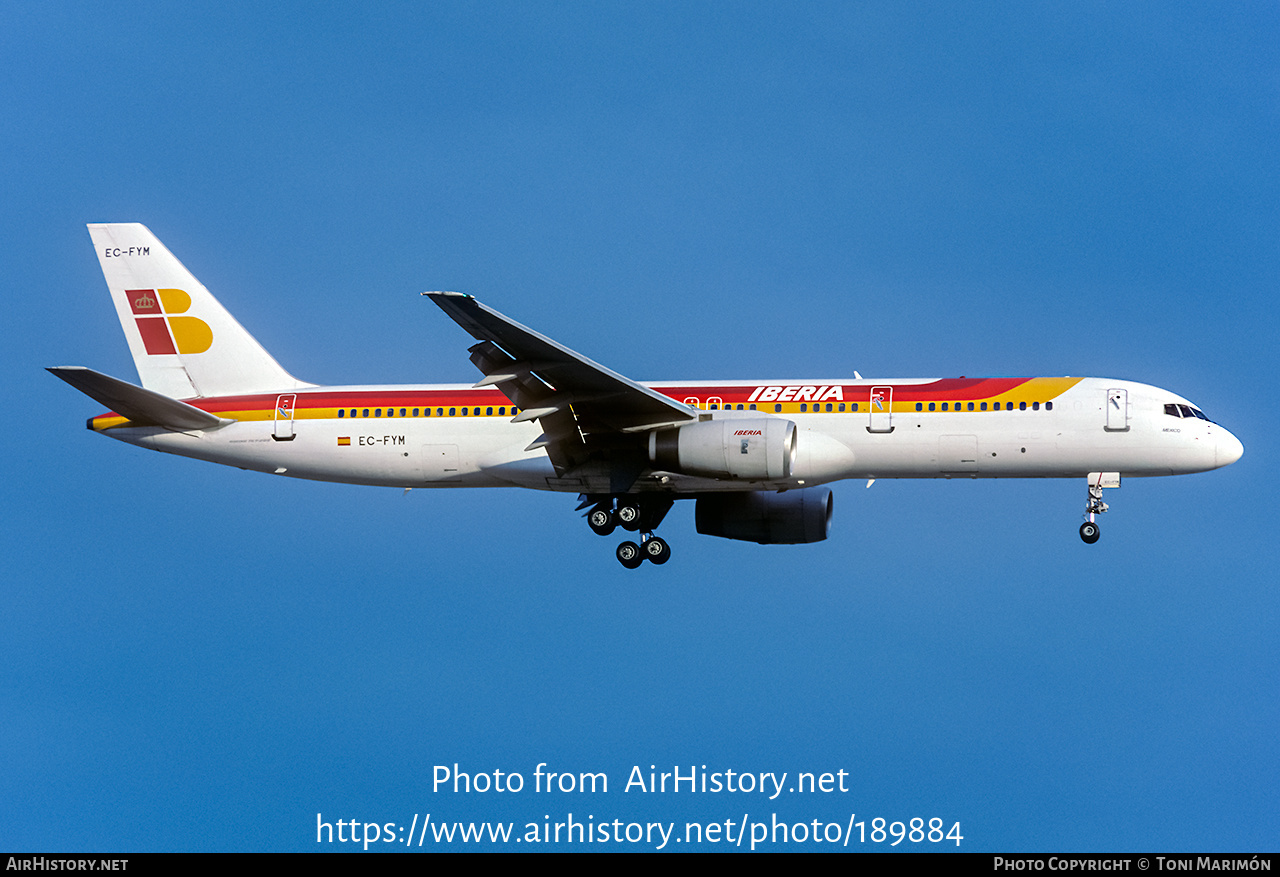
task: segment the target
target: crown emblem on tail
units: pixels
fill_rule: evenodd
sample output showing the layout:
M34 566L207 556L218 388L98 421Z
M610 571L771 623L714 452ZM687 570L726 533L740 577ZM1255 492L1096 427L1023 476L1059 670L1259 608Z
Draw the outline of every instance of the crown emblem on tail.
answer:
M150 296L149 291L143 291L142 295L134 301L134 305L137 310L149 310L154 308L156 303L155 299Z

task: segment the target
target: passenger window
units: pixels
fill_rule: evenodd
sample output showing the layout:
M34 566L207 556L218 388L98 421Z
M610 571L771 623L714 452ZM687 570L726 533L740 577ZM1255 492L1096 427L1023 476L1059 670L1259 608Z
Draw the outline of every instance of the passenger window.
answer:
M503 406L499 408L499 415L501 416L505 415L505 406Z
M756 405L753 403L749 405L749 410L753 410L751 411L757 410Z
M345 410L343 409L339 409L338 412L338 417L342 419L345 415Z
M845 403L841 403L840 402L838 408L839 412L843 412L846 410Z
M802 413L807 411L807 403L801 403L800 409Z
M919 412L923 410L923 403L917 402L915 405L915 410Z
M1051 411L1053 408L1053 403L1050 401L1045 403L1045 409Z
M932 412L936 410L936 403L932 402L930 402L928 406L928 411Z
M413 417L418 417L419 415L419 410L418 408L414 408L412 414Z
M1027 406L1025 401L1019 403L1019 410L1024 411L1025 411Z
M368 409L363 409L362 416L362 417L366 418L370 416L370 410Z
M826 403L825 407L825 411L828 412L832 412L833 408L832 403Z
M399 412L399 416L403 417L406 416L406 410L405 408L401 408Z
M782 410L782 404L780 403L775 403L775 413L783 411Z
M425 408L424 411L424 415L428 417L430 417L433 411L429 408Z
M375 418L377 417L381 417L382 411L382 409L378 408L380 409L375 409L375 413L374 414Z
M983 411L987 411L988 409L988 403L984 402L983 401L980 405L980 410Z
M486 416L492 416L493 414L493 408L491 407L487 407L486 410Z
M859 404L855 402L856 403L851 403L850 410L853 412L857 412L859 409Z
M941 404L941 411L948 411L948 403L945 402Z
M1032 403L1032 410L1039 410L1040 404L1038 401Z
M451 407L448 411L448 416L452 417L456 415L456 408Z
M718 404L712 403L708 406L709 411L710 410L718 410Z
M968 404L967 402L967 410L972 412L975 408L975 404L973 402L969 402Z
M468 411L470 410L466 407L462 407L461 412L462 416L468 416Z

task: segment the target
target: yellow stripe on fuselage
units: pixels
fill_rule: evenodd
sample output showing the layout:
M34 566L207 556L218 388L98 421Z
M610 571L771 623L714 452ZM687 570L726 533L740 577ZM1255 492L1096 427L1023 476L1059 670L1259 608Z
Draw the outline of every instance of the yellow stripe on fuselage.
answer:
M1031 378L1008 391L992 395L976 395L959 398L950 395L945 399L933 400L929 399L904 401L894 401L891 410L895 412L915 412L916 401L947 401L955 404L971 402L980 402L997 403L1003 406L1011 402L1017 407L1021 403L1028 403L1053 401L1080 382L1084 378L1073 377L1045 378Z
M990 395L966 395L959 399L955 393L942 394L938 400L952 404L988 402L1003 408L1009 403L1015 404L1052 401L1084 379L1075 377L1039 377L1029 378L1006 392ZM885 385L896 390L889 410L895 413L915 413L916 402L923 401L926 406L931 400L925 395L916 396L924 389L918 385ZM241 422L259 422L276 420L278 414L274 408L256 408L240 410L216 411L217 416ZM349 410L351 406L339 408L294 408L292 420L337 420L339 411ZM818 403L806 403L806 412L801 412L800 402L789 401L780 403L758 402L761 411L768 413L817 413ZM131 421L119 415L111 414L92 418L91 428L97 431L131 425ZM859 403L859 411L845 413L865 413L871 386L862 385L853 389L853 398L846 397L846 403ZM469 404L465 406L454 404L448 408L480 408L485 411L494 406ZM416 418L411 414L404 417L382 417L381 420L428 419L424 416ZM915 398L903 400L899 391L912 390ZM510 417L508 413L498 414L496 408L494 414L467 415ZM347 419L366 421L379 418L360 417ZM726 403L724 408L728 409L735 403ZM366 407L357 403L356 408Z

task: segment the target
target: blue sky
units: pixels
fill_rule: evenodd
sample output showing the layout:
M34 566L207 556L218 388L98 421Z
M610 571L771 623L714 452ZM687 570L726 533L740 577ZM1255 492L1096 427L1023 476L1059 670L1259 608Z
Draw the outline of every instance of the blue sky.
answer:
M60 3L0 10L0 143L10 309L1 350L11 424L3 439L5 630L0 645L0 847L36 850L315 850L315 817L407 825L415 813L446 819L671 821L909 819L960 821L967 850L1274 850L1279 833L1275 447L1265 401L1276 372L1279 14L1273 4L559 4L197 5ZM1245 458L1219 473L1124 483L1092 548L1076 537L1084 485L1055 481L838 484L833 536L821 545L764 547L697 536L685 503L663 525L673 561L628 573L573 512L574 497L509 491L413 492L296 482L149 453L87 433L82 422L100 409L41 369L73 363L136 379L83 224L93 221L145 222L291 373L318 383L470 381L469 338L418 292L459 289L634 379L1082 374L1146 381L1189 397L1244 441ZM816 796L646 795L621 790L633 765L756 772L848 771L850 792ZM455 795L431 791L435 764L477 772L606 771L608 795Z

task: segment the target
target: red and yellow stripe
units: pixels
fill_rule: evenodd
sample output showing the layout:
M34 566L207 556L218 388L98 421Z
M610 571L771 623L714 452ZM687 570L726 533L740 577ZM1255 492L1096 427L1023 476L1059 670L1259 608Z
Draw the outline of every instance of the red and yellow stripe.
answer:
M846 414L855 402L860 414L871 410L871 391L892 388L891 412L914 413L916 403L989 403L1001 405L1052 401L1083 379L1038 377L1034 378L959 378L907 384L880 383L838 384L759 384L728 386L693 385L655 388L658 392L680 402L696 400L699 408L756 405L759 411L786 413L800 413L802 403L811 412L817 403L835 401L836 397L781 400L748 401L765 386L821 388L823 393L836 386L840 389L838 400L846 404ZM360 391L336 390L283 394L296 396L292 420L337 420L339 410L393 410L389 419L399 419L402 408L410 418L414 408L421 409L480 409L480 416L510 416L511 402L499 391L493 388L463 389L382 390ZM274 421L277 416L276 402L282 394L257 394L185 400L188 404L218 416L239 421ZM128 419L112 411L90 419L89 428L101 431L130 424Z

